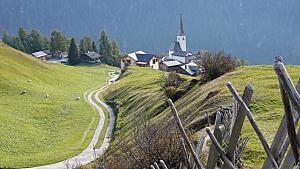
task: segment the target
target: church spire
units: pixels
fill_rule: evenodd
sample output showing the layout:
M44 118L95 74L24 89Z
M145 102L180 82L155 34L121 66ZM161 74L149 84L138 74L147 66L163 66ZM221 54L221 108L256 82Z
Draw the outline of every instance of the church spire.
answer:
M178 36L184 36L184 32L183 25L182 16L180 12L180 26L178 32Z

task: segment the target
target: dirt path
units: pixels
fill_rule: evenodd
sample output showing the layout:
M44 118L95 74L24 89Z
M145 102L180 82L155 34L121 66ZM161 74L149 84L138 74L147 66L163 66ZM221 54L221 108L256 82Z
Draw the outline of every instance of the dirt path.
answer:
M80 165L84 165L90 163L102 155L103 155L107 148L108 148L112 133L115 121L115 116L113 110L106 104L99 99L99 94L104 90L108 88L110 84L114 82L117 78L119 76L117 76L112 73L108 73L111 78L108 82L106 86L105 86L100 89L93 91L88 95L87 100L92 106L96 109L100 116L100 119L98 125L96 129L93 137L90 143L86 149L85 149L79 154L73 157L63 161L56 163L48 165L31 168L29 169L64 169ZM109 113L109 122L103 142L100 147L99 149L94 149L94 145L96 145L100 136L100 134L103 129L106 118L103 109L97 104L101 104ZM96 102L93 101L93 97L95 101L96 99Z

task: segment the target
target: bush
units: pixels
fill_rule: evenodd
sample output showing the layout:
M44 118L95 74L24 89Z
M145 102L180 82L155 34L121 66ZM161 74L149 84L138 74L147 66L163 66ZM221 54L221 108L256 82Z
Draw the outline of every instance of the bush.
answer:
M151 164L160 160L164 160L168 167L173 168L179 168L180 158L183 154L183 153L180 141L180 134L175 125L168 125L164 126L163 124L152 124L146 123L139 127L135 127L134 133L132 139L128 144L122 145L119 151L114 153L115 154L110 154L110 158L108 160L107 158L99 159L96 164L93 168L98 169L102 168L119 169L146 168L149 168Z
M169 73L167 77L164 76L164 73L161 80L162 80L162 84L161 85L164 90L167 97L171 99L176 95L177 89L180 85L182 82L181 78L180 80L180 75L175 72L170 72L172 73Z
M165 88L165 93L167 97L171 99L176 95L177 89L177 88L173 86L169 86Z
M206 51L201 53L202 65L202 69L203 67L204 71L202 75L201 80L204 82L210 81L219 77L228 72L235 70L236 65L236 61L235 60L231 55L226 53L223 51L216 53Z

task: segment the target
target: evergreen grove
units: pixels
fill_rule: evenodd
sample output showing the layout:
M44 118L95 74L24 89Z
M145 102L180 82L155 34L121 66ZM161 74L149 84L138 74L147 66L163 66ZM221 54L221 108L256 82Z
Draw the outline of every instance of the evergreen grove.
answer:
M39 51L49 50L51 53L62 52L69 52L69 57L70 65L75 65L80 63L80 56L90 51L94 51L98 53L102 56L101 61L109 65L116 66L120 66L120 51L116 40L110 40L107 33L105 31L101 31L99 39L96 43L93 39L85 35L80 41L79 47L77 44L75 38L69 39L61 32L58 30L53 30L49 38L37 30L33 28L31 32L27 32L24 28L20 27L17 35L11 35L7 32L3 32L2 37L2 41L6 44L14 48L29 54Z

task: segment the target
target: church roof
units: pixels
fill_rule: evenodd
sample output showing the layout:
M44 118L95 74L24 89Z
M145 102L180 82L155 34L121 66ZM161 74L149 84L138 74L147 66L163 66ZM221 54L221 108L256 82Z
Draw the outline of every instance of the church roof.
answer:
M193 54L189 52L185 51L176 51L171 55L176 56L185 57L189 56L193 56Z
M179 52L177 51L182 51L181 47L180 46L179 42L175 41L174 41L171 46L170 49L170 51Z
M183 25L182 16L180 12L180 26L178 32L178 36L184 36L184 32Z

